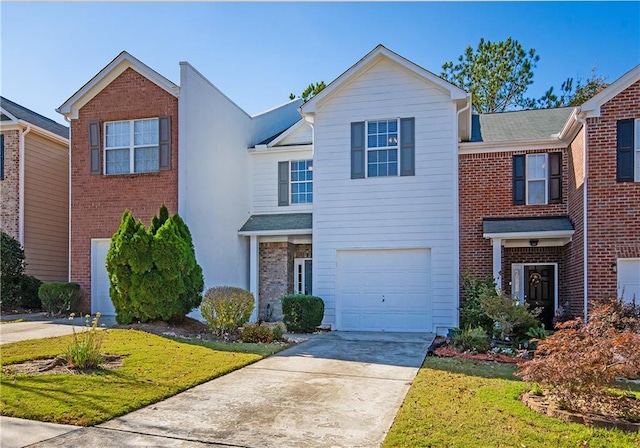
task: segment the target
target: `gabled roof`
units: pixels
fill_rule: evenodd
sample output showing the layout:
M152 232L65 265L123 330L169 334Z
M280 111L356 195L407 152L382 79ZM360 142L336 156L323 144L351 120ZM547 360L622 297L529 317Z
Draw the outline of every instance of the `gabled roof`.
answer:
M3 97L0 96L0 109L2 117L2 121L13 121L13 118L26 122L66 139L69 139L69 128L20 105Z
M450 94L452 100L467 100L467 92L448 82L438 76L390 50L380 44L328 85L319 93L311 98L309 101L302 105L300 109L303 114L310 113L314 113L318 103L331 96L343 85L355 76L367 69L381 58L387 58L442 89Z
M561 135L569 119L576 109L572 107L564 108L515 111L487 114L473 114L472 119L472 130L470 142L477 142L494 143L525 140L556 139Z
M139 73L169 93L177 97L179 93L179 87L175 84L134 57L125 51L123 51L88 82L59 107L55 110L69 118L77 118L79 109L94 97L129 67Z
M581 116L586 117L600 117L600 107L636 82L640 81L640 64L630 70L615 81L596 95L591 98L578 108Z
M304 234L311 233L312 227L312 213L291 213L289 214L266 214L252 215L238 232L242 235L261 234Z

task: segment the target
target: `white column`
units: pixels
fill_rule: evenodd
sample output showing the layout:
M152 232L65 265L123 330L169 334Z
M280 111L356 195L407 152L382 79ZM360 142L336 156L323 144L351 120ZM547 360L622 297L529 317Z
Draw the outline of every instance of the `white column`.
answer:
M250 254L249 258L250 266L250 291L254 296L255 300L253 312L250 319L253 323L258 320L258 314L259 304L258 300L259 296L259 247L258 238L255 234L250 237Z
M493 276L495 280L496 284L496 288L499 292L502 288L502 280L501 276L502 264L502 240L499 238L492 238L493 254Z

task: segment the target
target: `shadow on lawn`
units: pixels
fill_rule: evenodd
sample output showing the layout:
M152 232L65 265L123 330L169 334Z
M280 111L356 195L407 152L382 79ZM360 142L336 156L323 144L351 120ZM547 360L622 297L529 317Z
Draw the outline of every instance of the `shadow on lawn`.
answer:
M479 361L453 357L440 357L428 356L423 363L422 368L444 371L451 373L494 379L504 379L509 380L522 381L513 374L518 369L515 364L500 363L493 361Z

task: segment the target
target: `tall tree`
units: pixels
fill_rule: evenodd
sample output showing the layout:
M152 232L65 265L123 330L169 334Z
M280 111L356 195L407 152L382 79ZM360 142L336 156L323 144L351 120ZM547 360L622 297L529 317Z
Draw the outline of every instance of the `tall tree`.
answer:
M568 78L561 84L559 96L554 93L552 87L539 99L535 101L535 105L531 105L536 108L548 108L572 106L577 106L581 105L585 102L608 86L606 82L606 77L597 74L597 67L593 66L591 72L591 77L585 81L578 79L574 89L573 84L573 78Z
M323 90L326 86L324 81L319 81L321 82L312 83L303 91L299 98L302 98L304 103L305 103L309 100L314 96ZM297 97L292 93L290 93L289 98L291 101Z
M509 37L506 41L494 42L481 38L476 50L469 45L463 54L459 56L457 62L451 61L443 64L441 76L448 81L472 94L472 105L474 112L481 113L501 112L509 109L525 107L530 104L530 100L524 96L529 85L533 83L533 72L539 59L533 48L526 51L518 41Z

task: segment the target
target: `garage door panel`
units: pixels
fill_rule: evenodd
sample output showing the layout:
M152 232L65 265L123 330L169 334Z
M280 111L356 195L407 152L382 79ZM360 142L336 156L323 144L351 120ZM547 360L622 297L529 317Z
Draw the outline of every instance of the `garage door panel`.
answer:
M617 259L618 283L618 297L622 297L627 302L631 302L635 297L636 303L640 303L640 259Z
M430 331L430 251L426 249L390 249L379 250L337 251L338 263L337 295L338 299L338 329L347 330L376 331Z

